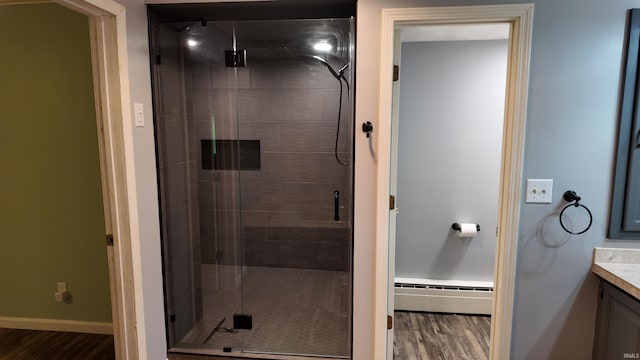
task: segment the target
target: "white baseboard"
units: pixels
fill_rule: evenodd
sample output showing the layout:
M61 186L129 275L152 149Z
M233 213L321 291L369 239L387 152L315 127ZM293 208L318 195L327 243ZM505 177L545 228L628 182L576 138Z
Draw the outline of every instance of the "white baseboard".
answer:
M396 282L394 300L394 310L435 312L465 314L474 314L491 315L492 310L493 292L493 283L485 282L465 282L453 281L445 283L427 280L415 281L418 279L412 279L406 282L401 279L396 278Z
M24 329L29 330L52 331L87 333L100 334L113 334L113 327L112 323L102 322L77 321L71 320L46 319L32 318L4 317L0 317L0 328Z

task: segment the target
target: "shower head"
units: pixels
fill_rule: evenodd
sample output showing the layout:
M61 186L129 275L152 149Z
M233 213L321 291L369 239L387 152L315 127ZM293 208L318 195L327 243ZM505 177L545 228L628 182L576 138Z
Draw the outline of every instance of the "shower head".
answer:
M339 80L343 77L344 72L349 65L349 63L346 64L337 72L331 67L327 61L322 58L318 56L313 56L313 58L319 61L327 67L327 68L335 78Z
M347 63L338 71L338 75L343 76L344 72L349 66L351 64Z

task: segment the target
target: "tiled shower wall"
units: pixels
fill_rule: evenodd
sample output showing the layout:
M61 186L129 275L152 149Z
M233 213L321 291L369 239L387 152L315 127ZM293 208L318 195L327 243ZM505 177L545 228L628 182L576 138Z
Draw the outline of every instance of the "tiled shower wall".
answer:
M157 100L161 107L158 112L159 118L156 124L161 194L163 242L163 260L168 270L165 277L166 287L170 293L167 299L168 310L175 314L174 329L173 335L178 339L182 338L202 316L202 306L200 256L199 211L197 185L197 147L189 141L193 126L186 115L184 103L184 91L179 33L165 26L159 26L156 46L162 57L162 64L156 66Z
M187 91L196 130L192 143L199 145L201 139L240 140L260 140L261 170L205 170L198 166L199 213L202 262L226 264L336 270L348 270L350 262L351 173L353 167L338 165L333 152L337 126L339 85L326 69L318 64L289 60L263 63L249 55L247 67L234 69L215 61L202 62L192 61L187 69L193 84ZM352 130L349 102L345 86L339 147L341 160L350 162ZM340 221L334 221L334 190L341 192Z

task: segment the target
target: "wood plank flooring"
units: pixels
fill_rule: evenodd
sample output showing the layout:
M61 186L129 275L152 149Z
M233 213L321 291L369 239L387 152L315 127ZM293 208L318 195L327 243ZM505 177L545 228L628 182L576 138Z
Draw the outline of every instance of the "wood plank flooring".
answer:
M477 316L433 313L407 312L397 311L394 315L394 360L458 360L462 359L479 360L488 359L489 352L490 316Z
M0 360L111 360L115 359L114 343L113 336L109 335L74 333L66 332L38 331L0 328Z

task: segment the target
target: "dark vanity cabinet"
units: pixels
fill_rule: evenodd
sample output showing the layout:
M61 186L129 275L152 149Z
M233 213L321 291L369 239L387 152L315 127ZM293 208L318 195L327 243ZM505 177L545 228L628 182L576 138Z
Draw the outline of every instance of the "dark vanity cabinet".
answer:
M600 280L599 298L596 321L596 325L593 360L616 359L636 359L640 358L640 301L606 281Z

